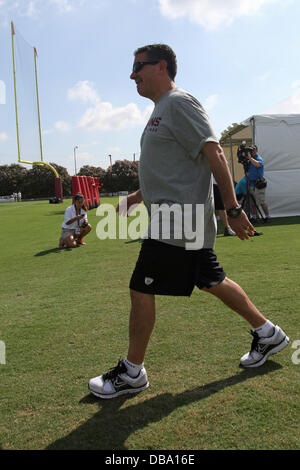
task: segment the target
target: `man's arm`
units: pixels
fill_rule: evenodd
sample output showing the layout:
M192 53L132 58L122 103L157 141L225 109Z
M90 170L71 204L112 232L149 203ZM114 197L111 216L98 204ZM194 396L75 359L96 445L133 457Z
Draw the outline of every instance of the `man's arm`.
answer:
M225 207L227 210L233 207L239 206L236 196L232 179L228 166L227 160L221 147L219 144L212 142L207 142L202 151L206 157L219 188L224 202ZM236 218L229 218L230 225L240 239L249 239L248 233L253 236L254 232L254 228L249 221L247 216L243 210L242 213Z
M261 163L257 160L250 156L249 161L252 164L257 168L260 168L261 167Z
M120 214L125 216L130 214L131 211L128 209L134 205L136 205L142 202L142 196L141 191L140 189L135 192L129 195L125 198L118 204L116 208L116 212Z

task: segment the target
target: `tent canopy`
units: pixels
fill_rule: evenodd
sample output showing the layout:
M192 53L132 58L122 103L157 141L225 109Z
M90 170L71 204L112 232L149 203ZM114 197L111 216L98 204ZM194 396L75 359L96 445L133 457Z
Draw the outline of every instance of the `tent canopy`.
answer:
M222 146L226 148L230 148L231 160L234 146L239 146L244 139L248 144L255 143L258 147L258 153L263 157L264 161L265 176L268 182L266 197L266 201L269 207L271 216L289 216L300 215L300 114L276 114L272 115L255 115L251 117L224 133L220 141ZM232 161L232 169L236 163Z

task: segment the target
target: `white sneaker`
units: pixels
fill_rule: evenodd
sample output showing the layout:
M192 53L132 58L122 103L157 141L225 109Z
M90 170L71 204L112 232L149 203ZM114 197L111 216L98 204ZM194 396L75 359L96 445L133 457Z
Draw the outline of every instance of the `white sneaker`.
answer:
M276 325L273 329L272 335L268 337L260 337L257 332L251 331L253 339L251 346L251 350L242 357L240 361L240 365L244 367L258 367L264 364L269 356L278 352L285 348L289 344L289 339L280 327Z
M100 376L93 378L89 382L88 387L92 394L100 398L109 399L125 394L132 393L137 393L148 388L149 384L146 371L144 366L140 371L137 377L132 377L127 374L127 369L123 361L121 359L116 366L106 373Z
M224 236L236 236L236 233L230 228L232 227L225 227L224 232Z

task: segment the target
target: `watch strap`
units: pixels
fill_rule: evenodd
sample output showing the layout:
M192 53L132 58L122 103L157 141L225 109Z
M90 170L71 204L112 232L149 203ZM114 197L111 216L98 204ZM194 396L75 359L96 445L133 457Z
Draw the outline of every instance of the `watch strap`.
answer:
M242 206L240 205L231 208L227 210L226 211L228 217L232 218L236 218L241 214L242 210Z

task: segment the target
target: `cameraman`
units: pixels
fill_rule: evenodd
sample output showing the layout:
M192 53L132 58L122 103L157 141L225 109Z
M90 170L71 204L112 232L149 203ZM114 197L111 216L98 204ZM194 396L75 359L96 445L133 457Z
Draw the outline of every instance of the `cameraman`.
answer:
M248 174L249 190L255 199L257 205L261 205L262 208L265 214L265 221L269 223L270 219L267 203L266 205L265 201L265 194L266 188L258 189L256 185L257 180L264 177L264 162L262 157L258 153L258 149L255 144L249 158L249 165L250 163ZM255 206L251 203L251 215L250 220L254 221L256 218L256 210Z

